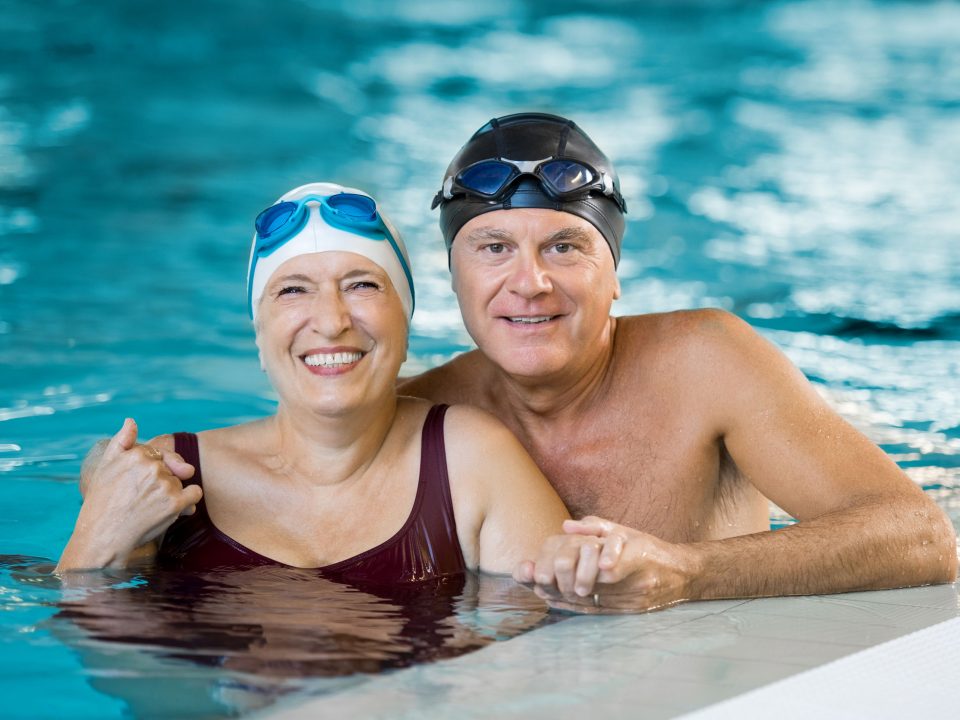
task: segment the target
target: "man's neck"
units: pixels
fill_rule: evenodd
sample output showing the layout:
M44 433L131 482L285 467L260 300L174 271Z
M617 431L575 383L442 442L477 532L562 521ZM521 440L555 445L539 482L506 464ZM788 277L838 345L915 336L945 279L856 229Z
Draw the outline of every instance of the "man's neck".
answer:
M511 375L494 366L490 392L493 402L511 414L524 426L562 421L566 418L579 416L584 408L590 406L598 395L604 392L613 360L617 320L612 316L602 332L591 346L592 352L584 353L584 361L552 375L531 377Z

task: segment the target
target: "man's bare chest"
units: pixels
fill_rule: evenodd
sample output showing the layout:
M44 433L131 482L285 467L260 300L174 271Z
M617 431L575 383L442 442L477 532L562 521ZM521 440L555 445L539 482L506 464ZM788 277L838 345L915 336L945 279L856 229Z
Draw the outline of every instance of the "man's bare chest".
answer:
M720 477L720 454L715 444L705 440L632 428L600 430L572 435L556 434L529 444L528 449L574 517L597 515L672 540L690 540L700 535L698 529L714 515Z

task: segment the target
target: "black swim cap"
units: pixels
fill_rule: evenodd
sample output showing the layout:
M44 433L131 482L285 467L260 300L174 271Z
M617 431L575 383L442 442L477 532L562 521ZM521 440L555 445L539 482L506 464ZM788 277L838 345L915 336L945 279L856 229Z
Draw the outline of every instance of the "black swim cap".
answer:
M625 228L624 217L626 207L619 190L619 179L609 159L574 122L559 116L542 113L519 113L493 119L478 130L459 151L446 170L443 189L435 197L433 207L441 206L440 225L449 254L455 236L468 221L486 212L515 208L547 208L570 213L583 218L596 227L609 246L617 266ZM541 161L549 158L570 160L588 166L599 176L594 183L579 191L560 193L544 183L544 175L537 171L524 170L508 180L494 197L484 197L461 186L457 181L459 174L477 163L488 160Z

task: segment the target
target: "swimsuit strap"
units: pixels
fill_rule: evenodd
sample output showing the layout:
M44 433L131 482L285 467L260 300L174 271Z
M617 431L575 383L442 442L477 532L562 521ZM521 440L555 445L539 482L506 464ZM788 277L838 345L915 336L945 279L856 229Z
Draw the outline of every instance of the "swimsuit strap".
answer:
M422 431L420 481L437 494L433 496L440 500L443 507L443 514L453 517L452 497L450 493L444 436L444 418L449 406L445 404L439 404L431 407L424 422Z
M193 433L181 432L177 432L173 434L174 440L174 451L180 455L184 461L192 465L195 469L195 473L189 480L183 481L183 486L194 485L202 486L202 476L200 462L199 447L197 435Z

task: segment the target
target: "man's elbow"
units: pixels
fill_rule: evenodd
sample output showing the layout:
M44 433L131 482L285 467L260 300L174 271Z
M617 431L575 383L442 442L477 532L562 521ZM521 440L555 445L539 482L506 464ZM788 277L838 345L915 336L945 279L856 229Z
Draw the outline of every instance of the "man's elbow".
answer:
M943 519L940 543L942 562L942 577L941 582L956 582L958 571L958 556L957 537L955 529L952 523L945 513L941 510L940 512Z
M956 581L958 570L958 554L956 530L947 514L929 498L924 498L928 501L923 508L915 510L914 514L918 521L919 549L923 566L929 569L930 574L929 583L950 583Z

